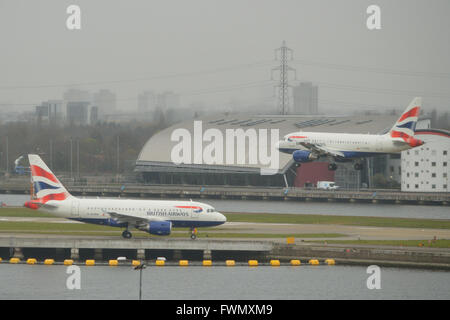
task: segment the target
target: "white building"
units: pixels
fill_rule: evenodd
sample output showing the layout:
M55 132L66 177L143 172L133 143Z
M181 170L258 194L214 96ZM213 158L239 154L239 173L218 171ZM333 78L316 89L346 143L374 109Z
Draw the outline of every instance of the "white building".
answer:
M401 190L412 192L450 192L449 184L450 166L450 131L431 129L423 129L415 131L415 137L424 141L426 143L419 147L402 152L401 161Z

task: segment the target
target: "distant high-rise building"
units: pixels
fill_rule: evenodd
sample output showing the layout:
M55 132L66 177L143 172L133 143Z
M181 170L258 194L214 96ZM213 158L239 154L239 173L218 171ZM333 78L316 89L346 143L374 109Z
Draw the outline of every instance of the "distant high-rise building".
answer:
M98 107L96 106L92 106L90 109L89 122L90 124L94 124L98 122L99 119L98 114Z
M293 114L303 114L305 115L318 114L318 87L310 82L302 82L297 86L293 87Z
M156 106L156 96L153 91L144 91L144 92L138 95L138 112L142 114L149 112L154 111L154 110Z
M60 122L64 119L63 112L63 101L61 100L48 100L50 101L45 101L40 104L42 105L36 106L36 117L41 121L56 122Z
M63 93L63 98L66 103L69 102L75 102L84 101L86 102L91 101L91 95L89 91L77 89L70 89Z
M67 116L66 118L67 122L71 124L84 125L88 124L89 117L89 109L90 103L88 102L68 102L67 105Z
M98 116L101 118L108 114L114 113L117 111L116 108L116 95L112 92L109 90L105 89L101 89L101 90L93 94L93 105L97 106L98 108Z
M163 110L172 109L170 108L177 109L179 106L179 95L174 93L170 91L167 91L157 95L157 107Z

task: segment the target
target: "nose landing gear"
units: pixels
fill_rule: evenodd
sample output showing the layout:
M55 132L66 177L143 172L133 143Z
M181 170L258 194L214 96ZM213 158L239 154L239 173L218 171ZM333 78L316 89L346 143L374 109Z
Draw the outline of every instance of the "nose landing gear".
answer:
M197 237L197 232L198 234L197 228L193 228L195 227L191 228L191 234L190 236L192 240L195 240Z

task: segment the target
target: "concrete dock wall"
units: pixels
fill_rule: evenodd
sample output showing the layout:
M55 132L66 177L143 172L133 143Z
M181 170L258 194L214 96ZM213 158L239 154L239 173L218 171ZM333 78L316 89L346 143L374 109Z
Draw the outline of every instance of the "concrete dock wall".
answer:
M107 185L88 185L84 186L76 185L66 185L68 191L77 196L99 196L155 198L201 198L257 200L286 200L309 201L332 201L355 202L363 202L376 203L381 202L394 203L450 205L450 193L434 193L402 192L398 190L340 190L330 191L314 189L259 187L251 187L213 186L157 185L135 185L109 184ZM23 194L29 194L30 190L29 184L22 184L0 183L0 193Z
M319 259L323 260L331 258L342 264L357 264L368 265L373 264L395 266L422 267L450 269L450 250L446 249L422 248L407 248L372 246L315 245L305 244L286 244L268 241L212 240L184 240L166 239L162 240L132 239L125 240L119 239L82 239L55 237L47 238L16 237L8 238L0 238L0 255L4 259L15 257L22 259L46 255L51 255L44 258L52 258L61 260L69 258L79 262L86 259L106 260L120 256L125 256L130 259L150 260L162 255L169 260L177 260L183 258L194 260L211 259L224 261L231 258L243 261L256 258L262 261L268 261L272 259L278 259L282 261L289 261L293 259L307 260L312 259Z

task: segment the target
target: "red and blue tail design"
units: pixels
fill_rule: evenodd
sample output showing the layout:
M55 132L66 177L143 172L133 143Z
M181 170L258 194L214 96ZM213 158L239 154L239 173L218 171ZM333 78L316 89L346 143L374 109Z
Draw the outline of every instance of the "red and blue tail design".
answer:
M65 200L71 196L61 183L51 171L44 162L38 155L30 154L28 156L30 165L31 173L31 181L33 185L34 195L37 201L44 204L51 200Z
M390 136L393 138L397 137L406 138L410 136L414 136L415 129L419 114L421 105L421 98L415 98L406 109L397 121L390 131Z
M418 118L421 106L421 98L416 96L413 100L403 113L389 132L390 138L399 138L411 145L413 147L423 144L420 140L415 139L414 136L416 125Z

